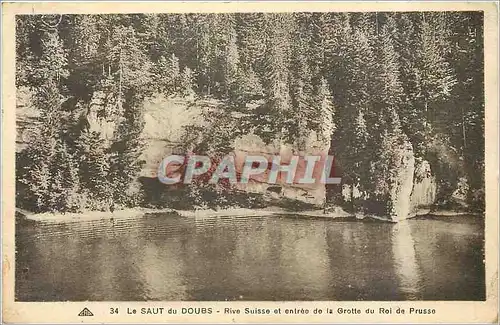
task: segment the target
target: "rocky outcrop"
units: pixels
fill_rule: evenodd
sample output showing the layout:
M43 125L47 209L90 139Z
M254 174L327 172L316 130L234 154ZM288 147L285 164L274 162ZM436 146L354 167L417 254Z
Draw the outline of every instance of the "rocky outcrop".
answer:
M383 153L376 157L372 165L371 181L364 179L356 186L352 187L352 196L350 186L344 185L342 191L342 196L345 201L355 200L351 204L356 214L373 216L398 222L414 215L416 210L421 207L431 205L435 199L435 182L430 173L430 166L428 162L417 161L414 155L412 145L404 135L393 135L385 137L383 145Z
M306 150L298 150L297 146L281 143L277 140L269 144L265 144L263 140L258 136L254 134L248 134L238 138L234 142L235 165L237 169L242 170L246 156L264 156L271 164L274 156L280 156L280 165L285 165L289 163L293 156L298 156L299 160L296 175L293 183L286 182L286 173L279 174L276 183L269 183L269 170L260 174L252 176L247 184L238 184L237 187L241 190L266 194L267 193L278 198L284 198L295 199L304 202L319 205L324 204L326 191L325 185L320 182L321 176L323 171L322 166L325 161L329 151L329 143L312 131L306 139L304 148ZM306 162L303 157L309 155L320 156L321 158L313 172L313 177L317 182L313 184L299 184L298 179L302 177L305 169Z
M406 218L410 215L411 207L411 195L414 183L415 160L411 144L406 140L401 144L399 148L395 149L395 164L391 166L393 175L392 184L390 184L390 194L389 198L391 207L390 216L393 221L398 221Z
M414 176L415 180L414 181L413 190L411 194L410 200L411 206L410 216L417 214L423 210L429 210L436 200L437 186L435 177L431 174L431 167L429 162L425 160L419 160L416 164Z
M109 89L95 91L87 108L86 118L90 132L97 132L105 142L107 147L109 146L114 134L123 118L123 106Z
M390 168L392 177L386 180L389 188L389 195L385 197L385 204L388 209L386 217L393 221L400 221L430 210L431 206L435 203L437 190L437 186L435 178L431 172L431 167L428 161L415 158L410 142L407 142L394 150L396 159L394 160L395 164ZM376 213L376 211L368 211L368 213Z
M140 176L156 178L158 167L161 162L166 156L174 154L185 154L182 144L182 137L184 134L184 127L195 125L203 125L201 114L203 102L193 104L185 99L181 98L168 98L160 94L146 99L144 103L144 119L145 125L142 136L146 145L141 158L146 162Z
M399 221L413 216L423 209L428 208L436 201L436 179L431 173L431 167L428 161L415 158L412 145L404 134L396 132L384 139L382 154L371 159L373 164L371 180L365 179L355 186L345 184L339 185L338 192L348 205L352 204L356 214L371 215L394 221ZM184 154L176 148L181 139L182 130L187 125L203 125L203 121L199 119L201 109L213 103L199 103L189 106L182 100L158 98L146 103L146 125L144 137L148 145L143 156L147 163L142 175L149 177L156 177L157 166L167 154ZM280 156L280 165L288 164L293 156L303 157L307 155L314 155L322 157L323 162L329 153L331 133L333 127L331 121L326 121L322 135L312 131L305 135L300 144L285 144L276 139L267 144L258 134L250 133L235 138L233 144L236 169L241 172L246 157L250 155L264 156L271 164L274 156ZM247 184L236 184L237 189L248 192L265 194L275 199L292 199L320 206L325 202L326 190L325 185L318 181L314 184L299 184L295 181L303 175L304 159L300 158L296 176L293 184L285 183L285 174L279 174L276 184L268 182L269 170L260 174L252 176ZM321 164L317 164L313 176L317 181L321 178Z

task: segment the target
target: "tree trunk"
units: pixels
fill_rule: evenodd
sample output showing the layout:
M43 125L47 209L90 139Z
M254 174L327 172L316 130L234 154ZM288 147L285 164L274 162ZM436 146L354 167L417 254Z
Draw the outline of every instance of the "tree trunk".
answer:
M466 138L466 131L465 116L464 109L462 105L461 109L462 113L462 127L463 145L463 149L464 147L463 154L465 158L465 151L467 147Z
M118 106L121 112L122 106L122 75L123 71L122 60L122 50L121 41L120 43L120 48L119 67L119 82L118 101Z

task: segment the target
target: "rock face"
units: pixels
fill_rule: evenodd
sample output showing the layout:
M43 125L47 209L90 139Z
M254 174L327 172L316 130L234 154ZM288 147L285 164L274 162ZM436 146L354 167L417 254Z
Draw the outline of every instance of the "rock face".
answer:
M411 208L410 215L416 214L419 210L424 209L429 209L431 205L435 202L436 198L437 190L437 186L435 178L431 173L431 167L429 162L425 160L416 163L415 174L415 178L410 200L411 204Z
M404 135L400 133L388 136L385 143L384 157L376 156L378 164L373 172L372 181L364 180L359 184L351 188L348 184L339 185L339 191L345 202L354 199L357 212L369 215L376 215L396 222L414 216L421 209L429 208L436 200L436 181L431 172L430 162L414 158L412 145ZM326 190L325 185L319 182L323 172L322 165L329 153L331 136L333 128L331 120L327 120L321 134L312 131L305 135L300 145L281 143L278 139L266 144L261 137L252 133L237 137L233 143L235 163L237 171L242 171L245 159L249 155L265 157L271 164L274 156L279 156L281 165L287 165L293 156L303 157L307 155L313 155L322 157L314 170L313 176L317 181L313 184L297 184L297 180L303 176L305 163L303 158L299 159L297 171L293 184L289 184L285 181L286 173L279 174L276 183L269 183L269 171L251 177L248 183L235 185L239 190L270 195L275 198L289 198L320 206L325 202ZM143 156L147 163L141 176L155 178L159 163L168 154L185 154L178 145L183 127L187 125L204 125L199 116L204 104L200 103L189 108L182 100L159 98L145 104L146 110L146 131L144 137L148 145Z
M393 172L395 176L390 183L390 193L387 204L390 208L389 212L389 216L392 221L399 221L410 218L423 211L428 211L434 203L436 199L437 187L435 178L431 173L431 168L428 161L415 159L410 145L408 143L397 152L401 162L393 167Z
M360 184L351 188L345 184L342 189L342 198L347 202L353 199L352 205L356 214L367 215L395 221L403 220L412 216L419 207L432 204L435 197L435 184L430 175L430 167L427 162L421 163L416 162L411 144L404 135L395 135L386 137L384 144L385 149L372 165L371 180L362 179Z
M396 164L392 167L394 176L393 181L390 187L390 198L392 207L390 216L392 220L397 221L405 219L410 215L411 207L411 198L414 182L415 160L411 144L406 140L397 151L396 149Z
M254 134L249 134L235 139L234 144L235 163L236 169L242 171L246 156L264 156L271 164L274 156L279 156L281 165L289 164L293 156L299 156L295 177L292 183L286 181L286 173L279 173L276 183L269 183L269 170L260 174L251 177L247 184L238 184L237 187L242 190L259 193L268 193L274 196L299 200L303 202L319 205L324 204L326 190L325 185L320 182L323 171L323 166L329 151L329 142L325 141L313 131L309 135L305 142L305 150L298 150L296 146L279 143L279 141L267 144L258 136ZM313 171L313 178L317 181L313 184L299 184L298 181L304 174L306 166L306 162L303 157L307 155L321 156Z
M102 91L95 91L89 105L86 117L89 127L89 131L99 133L102 139L105 140L107 145L110 145L109 141L111 141L119 123L119 120L123 113L123 109L121 105L118 104L112 94Z
M186 100L179 98L167 98L162 95L157 95L144 101L144 113L145 126L142 136L146 144L145 149L141 157L146 163L141 173L141 176L155 178L157 177L158 167L163 159L169 155L175 154L184 155L185 153L182 149L182 138L184 127L192 125L202 125L200 105L190 105Z
M387 181L389 192L385 203L388 208L387 215L381 217L388 217L393 221L400 221L414 216L421 211L429 209L436 200L437 187L435 178L431 173L431 168L429 162L424 160L419 160L414 157L412 146L407 140L395 150L395 158L390 173L392 176Z

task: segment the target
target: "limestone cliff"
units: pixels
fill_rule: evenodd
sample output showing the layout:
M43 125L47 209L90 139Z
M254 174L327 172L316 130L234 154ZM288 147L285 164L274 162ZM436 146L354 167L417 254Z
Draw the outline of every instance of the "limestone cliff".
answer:
M281 164L288 164L293 156L299 156L297 171L295 175L294 182L291 184L285 180L285 174L280 174L275 185L268 182L269 174L269 170L263 173L252 177L247 184L238 184L237 187L241 190L260 193L269 193L274 196L299 200L308 203L319 205L323 204L325 199L325 185L320 183L322 172L322 164L328 155L329 149L329 143L323 140L313 131L306 140L305 150L298 150L296 146L281 143L277 141L267 144L258 136L254 134L248 134L234 140L234 145L235 161L237 168L241 170L246 157L258 155L265 157L271 164L274 156L279 156L281 160ZM307 155L321 156L321 158L313 172L313 178L317 181L313 184L299 184L298 179L302 177L305 169L305 161L303 157Z
M379 168L375 165L371 180L376 184L370 185L368 180L361 180L361 184L353 187L352 192L350 186L344 185L342 191L342 198L353 206L356 214L376 216L394 221L400 221L414 216L425 209L429 209L434 203L436 199L437 184L435 178L432 174L429 162L424 160L415 158L412 146L408 140L403 137L403 141L391 141L389 136L388 141L391 145L390 155L383 154L379 159L380 163L384 168Z
M347 204L353 199L357 202L351 204L358 206L353 210L354 214L372 215L396 221L402 220L413 216L421 209L428 208L435 202L437 185L428 161L415 158L411 144L405 136L400 133L387 136L382 153L374 159L371 176L353 187L346 184L338 185L338 192ZM205 126L207 122L200 118L200 113L206 110L212 110L217 106L210 102L194 102L189 105L178 99L155 98L146 103L146 124L144 137L148 145L143 156L147 162L143 176L156 177L158 163L168 154L182 154L182 132L190 125ZM235 158L236 168L241 170L246 156L251 155L265 156L271 164L273 156L279 156L282 164L287 164L293 156L318 155L323 159L331 153L329 139L333 129L332 120L324 120L323 135L312 131L305 135L303 139L293 144L285 144L277 138L267 144L259 135L252 132L237 136L232 141L232 153ZM237 184L236 188L242 191L265 194L277 199L284 198L293 199L321 206L325 203L326 193L325 185L318 182L314 184L286 184L283 177L279 176L276 184L268 183L269 171L253 176L247 184ZM322 169L315 168L313 177L319 181ZM296 179L302 176L299 170ZM305 161L299 159L299 165Z
M392 166L394 178L391 180L393 184L390 184L390 197L389 197L392 208L390 212L390 218L395 221L405 219L409 216L411 208L411 195L414 183L415 157L414 159L413 150L411 144L406 139L396 151L396 161Z
M431 167L428 161L424 160L421 160L416 163L415 174L414 172L415 178L413 188L410 199L411 207L410 214L411 216L417 213L423 209L425 210L430 208L434 203L436 199L437 186L435 178L431 173Z

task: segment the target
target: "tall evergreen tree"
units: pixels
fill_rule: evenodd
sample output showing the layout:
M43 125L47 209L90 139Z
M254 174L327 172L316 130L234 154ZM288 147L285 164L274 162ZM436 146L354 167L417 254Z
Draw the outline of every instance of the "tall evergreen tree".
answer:
M144 126L144 122L143 113L141 109L142 97L138 96L134 90L128 90L125 96L124 118L118 127L110 153L111 162L109 179L113 187L113 194L114 202L123 205L136 205L142 201L140 189L137 183L137 179L144 163L140 158L144 148L144 144L141 136Z
M287 127L288 131L287 135L289 143L293 143L293 139L297 139L300 150L305 150L305 139L310 122L314 122L314 118L311 119L311 112L315 110L314 104L312 100L312 73L309 66L307 58L308 49L307 46L307 41L303 35L296 33L296 37L298 37L292 45L291 59L290 63L291 65L289 69L292 72L290 76L290 85L291 101L292 109L288 111L290 114Z
M223 58L223 65L222 69L223 73L223 86L225 94L225 97L229 97L231 99L239 97L240 95L238 91L239 87L237 83L238 81L238 76L240 72L240 66L238 49L237 44L237 35L235 27L234 28L234 22L229 26L228 37L227 42L225 46Z
M388 195L394 185L395 173L400 166L401 162L397 152L404 148L407 138L401 129L400 114L404 113L402 109L403 89L400 79L399 66L399 56L394 47L394 38L396 34L396 23L392 16L388 16L386 22L380 29L375 44L377 57L379 58L376 62L376 70L380 72L374 76L372 91L373 95L373 104L370 114L369 132L371 136L369 143L371 150L369 158L372 163L370 179L366 186L373 195Z
M305 16L302 21L307 25L301 27L305 30L310 32L310 40L311 44L310 49L310 63L311 69L314 74L326 74L331 66L331 61L334 54L335 38L337 26L336 26L333 18L333 14L329 13L313 13L311 17Z
M62 84L62 80L68 77L69 73L67 67L68 63L67 54L57 29L52 29L47 31L43 32L40 40L41 44L41 56L37 59L35 61L33 66L32 85L36 87L44 84L48 80L52 80L56 83L58 87Z
M267 38L266 29L266 20L269 14L259 13L242 13L236 15L236 29L238 36L238 43L237 43L239 50L242 69L246 71L258 69L259 62L261 62L265 48L265 42L262 41Z
M34 136L29 142L23 159L26 164L22 166L21 175L30 192L29 197L35 202L35 206L38 211L50 211L59 210L63 211L74 208L71 196L76 193L77 180L72 173L76 163L72 158L71 154L62 139L64 129L63 118L64 113L61 108L62 99L57 86L57 82L48 80L45 85L40 87L36 93L34 105L40 112L39 122L34 130ZM63 175L69 178L63 181ZM62 198L63 194L67 197Z
M342 87L343 91L334 91L333 96L336 109L335 120L336 129L333 136L331 149L335 154L346 182L351 188L351 203L356 205L354 201L354 186L359 188L362 180L368 179L369 167L369 159L371 155L367 155L368 143L370 137L366 117L372 100L370 95L374 60L373 54L368 39L362 30L352 31L350 24L350 18L347 14L337 17L343 28L336 36L337 54L335 58L335 67L331 83Z
M181 74L179 64L179 59L173 54L167 58L163 55L159 57L158 62L154 65L152 75L155 81L154 84L154 89L159 92L167 95L177 94L179 91L181 80Z
M82 185L82 195L84 208L94 210L109 210L113 203L113 188L110 182L110 156L108 146L106 142L98 132L89 130L83 130L77 142L77 146L80 159L80 182Z
M426 17L426 13L421 13L421 23L419 37L419 46L417 47L416 56L417 69L416 78L418 92L416 96L416 104L419 109L423 110L426 118L425 123L431 125L436 119L436 112L444 102L450 98L453 88L456 83L456 78L453 71L445 59L439 46L438 38L436 36L437 32L433 29L431 24Z
M290 141L291 137L287 135L291 132L288 128L290 124L295 122L294 117L291 113L289 86L289 77L290 43L291 17L286 14L269 14L267 17L266 27L269 35L266 41L266 46L265 55L260 74L262 77L265 94L270 116L272 116L272 128L279 134L278 138L285 141Z
M472 204L479 208L484 205L484 164L485 142L484 134L485 116L484 79L483 14L478 12L465 14L461 13L449 13L447 22L450 30L449 41L450 46L449 61L455 69L457 76L457 84L454 89L453 100L445 114L446 122L446 134L450 135L453 144L463 155L468 181L470 187L469 198Z

